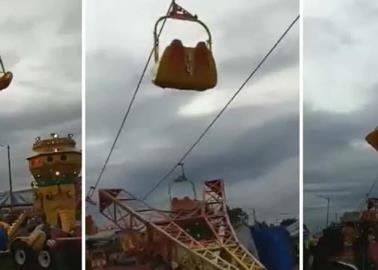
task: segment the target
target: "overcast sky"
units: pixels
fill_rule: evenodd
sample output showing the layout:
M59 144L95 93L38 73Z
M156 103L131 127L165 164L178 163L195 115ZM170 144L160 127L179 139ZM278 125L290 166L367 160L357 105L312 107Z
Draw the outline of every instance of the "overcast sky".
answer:
M377 168L378 158L377 153L363 140L367 133L378 125L378 89L378 79L376 75L378 68L378 58L376 52L377 40L375 36L378 25L378 3L374 1L361 2L353 0L337 0L331 1L306 1L304 7L304 96L305 100L304 117L304 179L305 185L304 204L305 222L314 230L325 226L327 201L316 196L329 196L331 200L331 221L336 220L336 214L340 217L344 211L358 210L365 196L378 174ZM377 187L372 195L378 196Z
M31 176L25 158L31 154L32 143L37 136L45 137L54 132L62 134L73 133L80 146L81 136L81 2L76 0L51 0L47 1L39 0L31 0L27 1L17 0L10 1L0 0L0 53L7 69L14 73L14 82L10 87L0 93L0 144L9 144L11 148L13 175L15 189L21 189L30 187ZM0 147L0 191L8 189L8 175L6 155L6 150Z
M298 0L276 0L238 1L238 6L225 0L204 3L200 0L183 1L186 9L197 14L211 29L214 41L214 54L218 65L219 81L217 88L203 93L162 90L151 83L151 66L143 83L134 107L104 175L100 187L122 187L141 197L173 166L213 118L284 30L298 14ZM272 221L290 216L298 216L298 110L299 106L298 91L299 26L296 25L253 80L238 97L201 143L185 161L186 175L199 185L202 181L221 178L225 180L229 205L242 207L247 211L256 207L258 218ZM93 0L87 3L87 69L86 115L87 185L93 184L105 159L152 45L152 31L155 20L166 12L168 1L139 0L131 3L119 0L100 1ZM205 39L204 31L195 24L170 21L165 29L160 43L162 47L175 37L181 38L186 45L193 45L200 39ZM148 200L153 203L166 204L168 200L166 182ZM176 189L177 195L189 190L184 185ZM169 180L178 175L177 171Z

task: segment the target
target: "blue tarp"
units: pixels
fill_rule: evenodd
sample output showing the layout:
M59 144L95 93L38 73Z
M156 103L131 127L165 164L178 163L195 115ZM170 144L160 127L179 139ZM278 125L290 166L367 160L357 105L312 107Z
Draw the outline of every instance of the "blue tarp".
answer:
M251 228L252 232L258 252L260 260L265 266L269 270L292 270L294 265L294 261L292 253L292 246L290 236L286 229L283 227L263 227L261 228Z
M32 204L33 202L33 191L30 189L25 189L27 190L23 190L13 191L13 200L14 204ZM5 205L9 205L10 203L10 195L8 191L4 192L0 192L0 206Z
M3 251L7 249L7 236L6 232L2 229L0 227L0 251Z

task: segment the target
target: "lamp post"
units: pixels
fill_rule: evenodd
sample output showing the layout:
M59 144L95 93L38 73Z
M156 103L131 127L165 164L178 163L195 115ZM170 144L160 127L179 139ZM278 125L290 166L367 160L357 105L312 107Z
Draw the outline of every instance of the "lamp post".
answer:
M317 197L327 200L327 213L326 224L327 228L329 224L329 219L330 203L330 198L329 196L325 196L317 195Z
M6 145L0 144L0 147L6 148L7 150L8 168L9 183L9 187L10 205L11 209L13 209L13 190L12 179L11 166L10 149L10 145Z

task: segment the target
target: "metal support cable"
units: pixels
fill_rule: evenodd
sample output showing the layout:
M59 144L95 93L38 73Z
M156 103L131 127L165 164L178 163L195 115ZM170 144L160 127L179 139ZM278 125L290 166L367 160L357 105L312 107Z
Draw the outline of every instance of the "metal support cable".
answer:
M150 52L143 70L138 82L131 99L129 105L121 122L121 124L116 134L115 140L114 140L109 152L103 165L94 186L91 186L87 194L87 199L89 202L98 186L101 180L107 166L109 162L111 156L115 148L117 142L121 134L130 113L135 100L138 93L148 67L153 55L154 51L154 47L153 47ZM165 19L162 24L159 31L158 36L160 36L163 30L166 23L166 19ZM173 0L170 4L168 9L166 13L167 15L170 13L171 9L175 3Z
M6 71L1 57L0 55L0 59L1 73L2 71L5 75Z
M361 210L362 212L365 206L367 201L375 189L378 183L378 176L375 176L377 177L373 179L373 183L372 184L369 188L368 192L365 195L364 193L364 198L362 199L360 204L359 205L360 212Z
M256 67L255 67L247 78L241 85L231 98L225 105L221 110L204 130L196 140L190 147L183 155L179 160L174 167L173 167L155 184L151 190L144 195L143 199L145 200L170 176L177 168L178 164L182 163L186 158L199 143L216 122L226 110L228 107L243 89L264 63L271 54L277 47L283 39L296 23L299 19L300 15L298 15L291 23L281 35L279 38L271 48L264 56L260 61Z
M378 176L377 176L374 181L367 194L366 195L367 199L375 189L376 185L377 187L378 181Z

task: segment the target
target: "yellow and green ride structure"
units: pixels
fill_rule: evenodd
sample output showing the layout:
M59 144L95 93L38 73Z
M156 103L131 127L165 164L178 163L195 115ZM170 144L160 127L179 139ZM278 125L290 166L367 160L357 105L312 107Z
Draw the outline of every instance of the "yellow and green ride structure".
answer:
M0 225L6 231L8 251L11 255L14 266L18 269L32 269L35 265L39 269L80 269L81 265L81 183L80 175L81 169L81 151L76 148L76 143L71 134L61 138L56 134L51 134L50 138L42 139L37 137L32 147L33 155L27 158L29 165L29 169L34 179L32 183L32 190L34 194L34 200L32 206L19 208L16 204L10 209L11 215L4 221Z
M62 138L55 134L51 134L51 138L42 140L38 137L33 145L33 150L36 154L28 158L30 171L35 179L34 186L36 195L35 208L39 210L43 215L47 224L51 226L56 226L60 225L63 231L69 232L75 229L76 220L77 214L81 212L79 207L80 194L77 193L78 187L79 174L81 170L81 152L75 148L76 142L73 140L72 135Z

